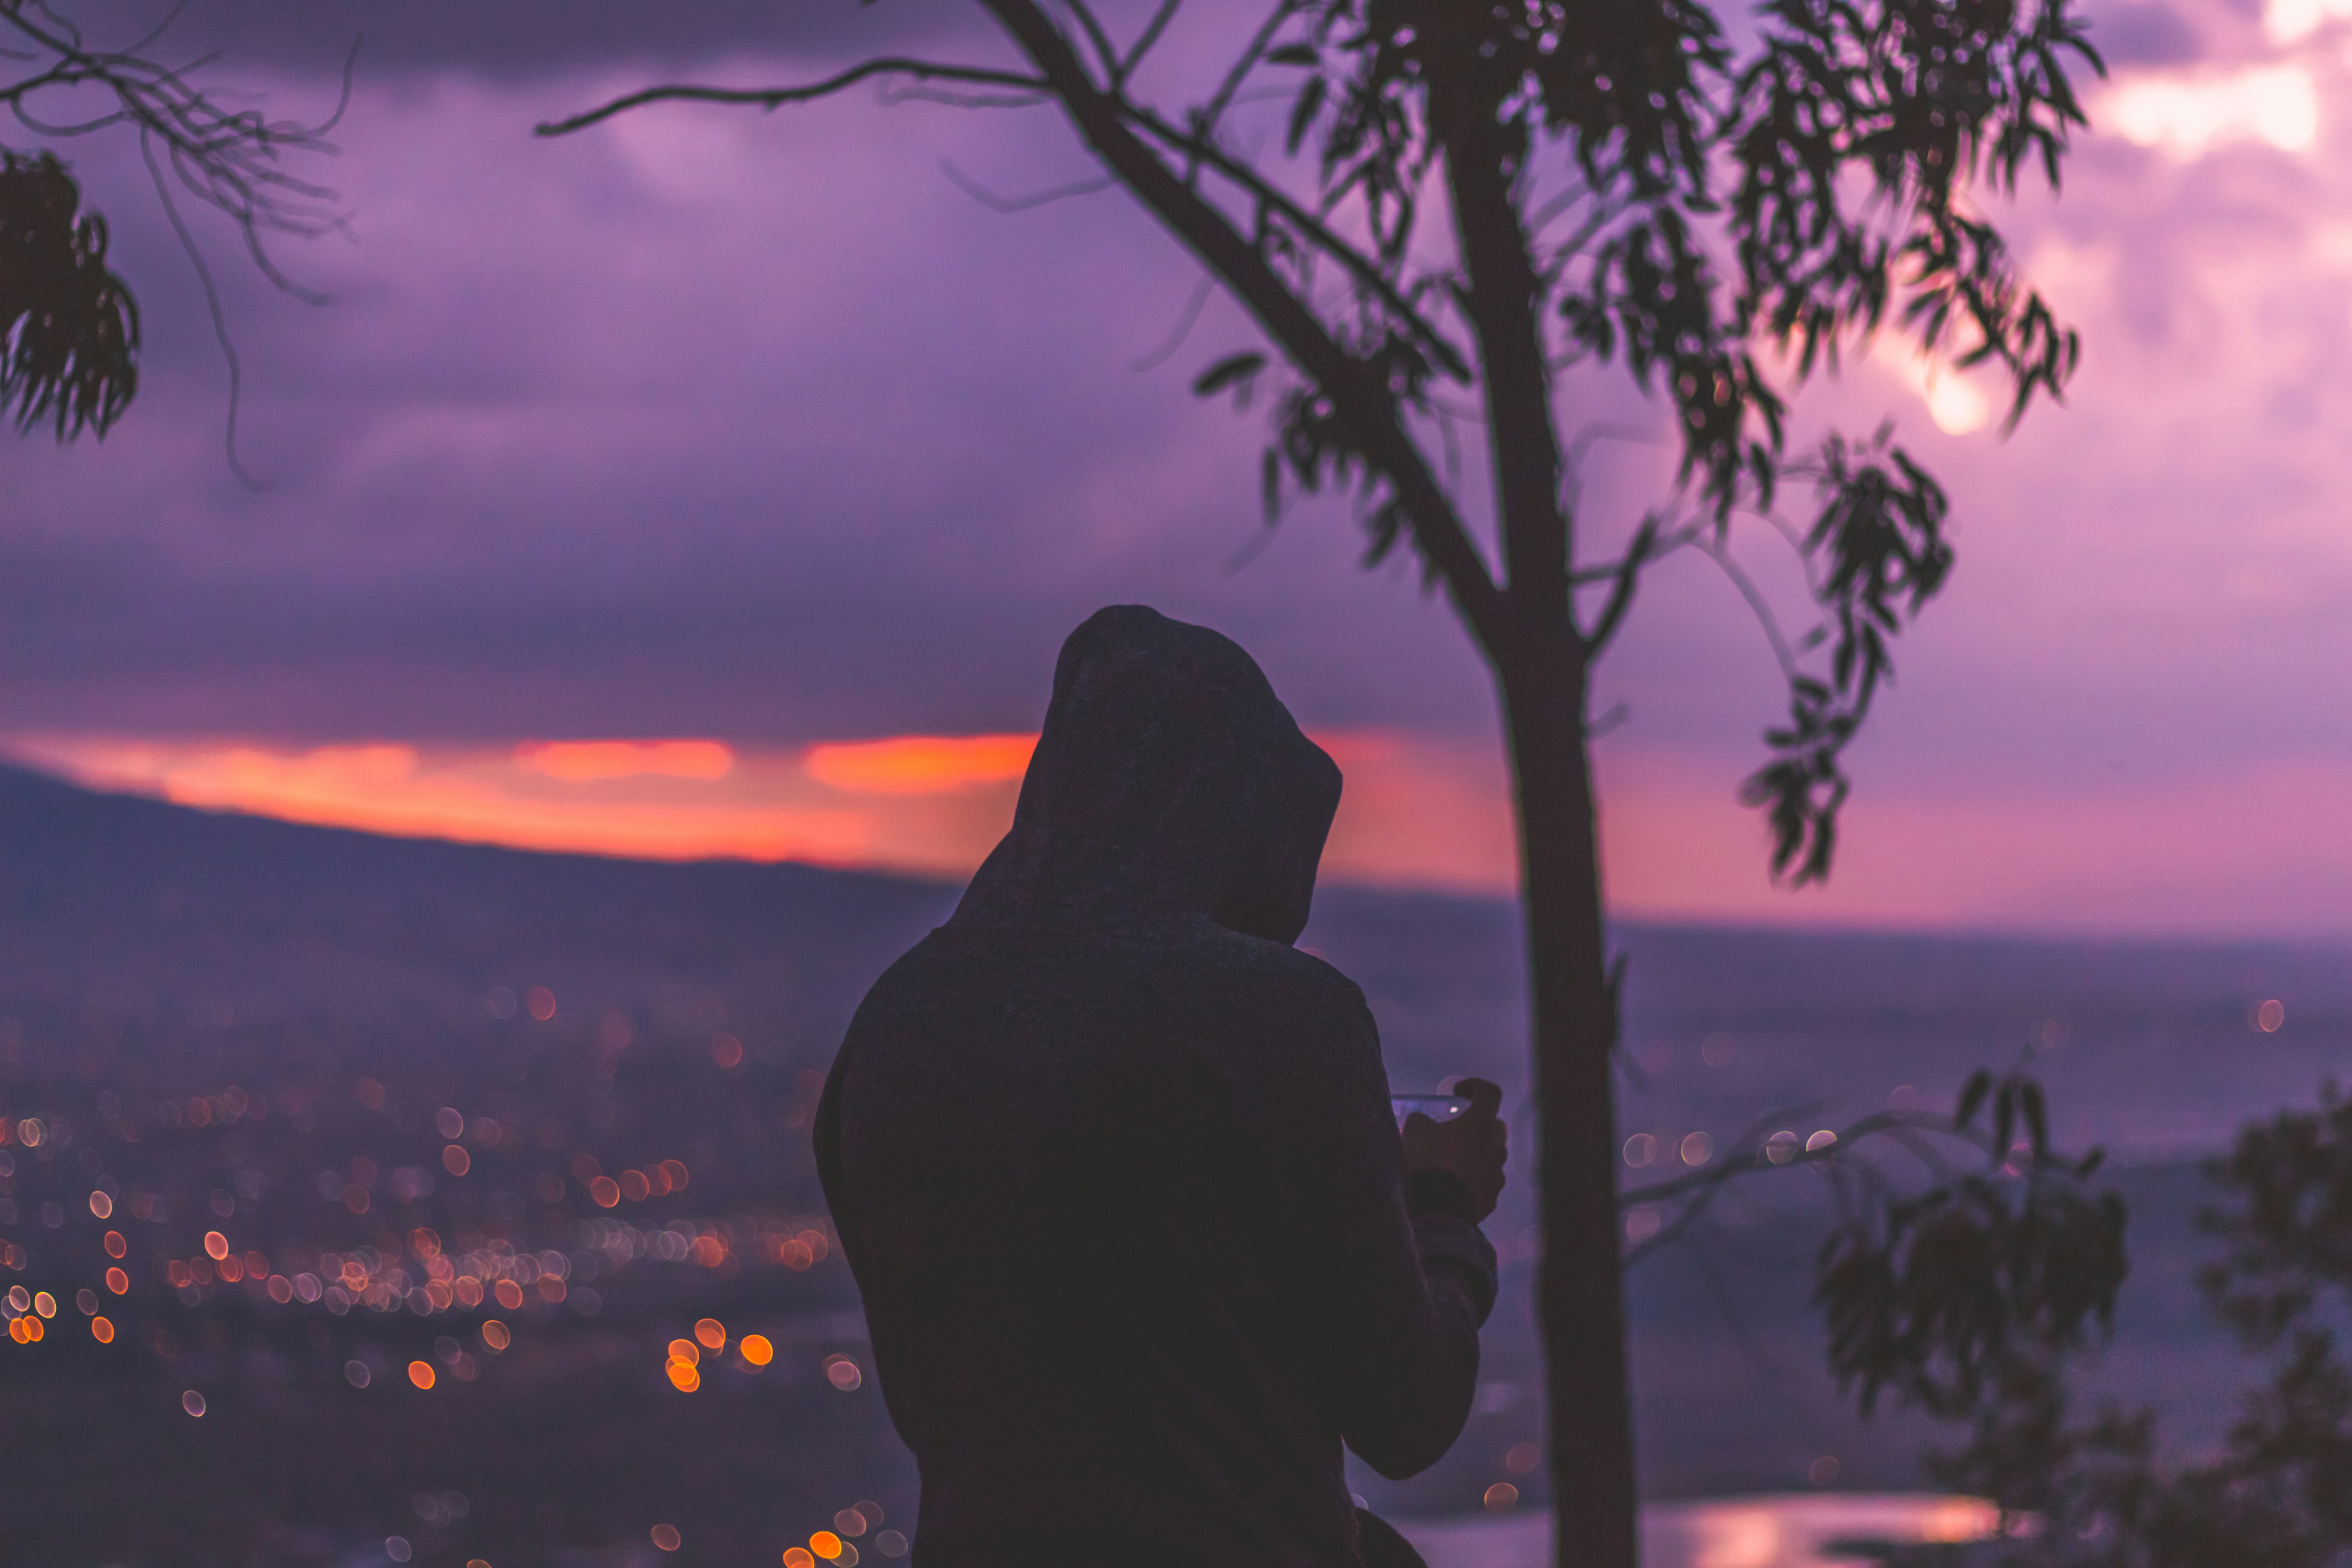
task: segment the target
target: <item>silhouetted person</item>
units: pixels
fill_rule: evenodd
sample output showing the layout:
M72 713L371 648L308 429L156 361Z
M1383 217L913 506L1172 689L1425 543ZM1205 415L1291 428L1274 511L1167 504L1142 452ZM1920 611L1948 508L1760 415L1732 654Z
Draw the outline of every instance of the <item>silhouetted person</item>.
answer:
M883 1396L922 1474L914 1568L1379 1563L1411 1550L1374 1520L1360 1528L1342 1476L1342 1443L1391 1478L1420 1472L1450 1447L1468 1415L1496 1263L1479 1228L1503 1183L1504 1133L1492 1085L1465 1084L1475 1107L1457 1121L1395 1127L1374 1024L1359 989L1328 963L1295 949L1341 785L1338 768L1301 733L1249 656L1218 634L1129 605L1098 612L1067 639L1012 830L980 868L952 917L891 967L865 998L832 1069L815 1126L818 1168L865 1303Z

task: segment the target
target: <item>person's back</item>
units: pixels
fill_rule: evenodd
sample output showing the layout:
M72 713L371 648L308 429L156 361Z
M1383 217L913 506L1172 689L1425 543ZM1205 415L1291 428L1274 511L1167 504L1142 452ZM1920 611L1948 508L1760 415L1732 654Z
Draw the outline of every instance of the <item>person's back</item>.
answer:
M1343 1440L1384 1473L1407 1475L1434 1461L1460 1430L1475 1384L1476 1330L1493 1299L1493 1263L1461 1184L1434 1183L1436 1211L1411 1218L1374 1027L1358 989L1327 964L1293 948L1338 791L1337 770L1299 734L1244 655L1217 636L1129 608L1098 615L1070 639L1015 826L950 921L890 969L862 1005L830 1077L818 1126L819 1167L866 1303L883 1394L923 1473L915 1568L1150 1563L1357 1563L1357 1521L1339 1469Z

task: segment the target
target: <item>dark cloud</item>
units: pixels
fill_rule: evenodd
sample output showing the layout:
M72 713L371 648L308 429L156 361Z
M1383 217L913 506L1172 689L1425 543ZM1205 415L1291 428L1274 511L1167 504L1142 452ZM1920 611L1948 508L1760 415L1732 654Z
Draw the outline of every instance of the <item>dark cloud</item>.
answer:
M224 80L246 67L318 72L338 70L357 39L365 73L457 69L498 77L536 76L615 64L656 66L692 63L730 54L831 54L883 47L973 46L990 42L990 28L975 5L930 0L887 0L868 6L853 0L189 0L163 33L160 52L175 57L218 53ZM119 45L164 22L173 7L150 0L94 0L59 8L82 25L94 43Z

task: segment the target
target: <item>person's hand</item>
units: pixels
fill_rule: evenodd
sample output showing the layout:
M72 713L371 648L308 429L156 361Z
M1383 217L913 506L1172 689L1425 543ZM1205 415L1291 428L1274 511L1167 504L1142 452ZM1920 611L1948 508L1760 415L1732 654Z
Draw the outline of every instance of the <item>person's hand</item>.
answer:
M1470 1102L1460 1115L1443 1123L1417 1111L1409 1115L1402 1131L1407 1173L1425 1169L1445 1170L1461 1180L1473 1196L1475 1221L1482 1222L1492 1213L1506 1182L1504 1168L1507 1152L1507 1126L1498 1116L1502 1092L1496 1085L1479 1079L1462 1079L1450 1091Z

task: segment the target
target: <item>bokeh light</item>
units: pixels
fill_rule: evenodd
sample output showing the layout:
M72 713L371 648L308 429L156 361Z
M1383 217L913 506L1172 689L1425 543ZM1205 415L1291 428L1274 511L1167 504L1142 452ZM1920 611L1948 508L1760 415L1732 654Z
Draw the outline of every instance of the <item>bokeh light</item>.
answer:
M205 1254L216 1262L226 1258L229 1250L229 1245L225 1236L220 1231L208 1231L204 1237L203 1244Z
M1517 1505L1519 1496L1517 1488L1509 1482L1496 1482L1486 1489L1482 1500L1487 1510L1499 1512L1507 1510Z
M813 1553L803 1547L794 1546L784 1551L781 1557L784 1568L814 1568L817 1560Z
M829 1383L836 1389L845 1392L856 1391L863 1382L860 1370L855 1362L844 1354L826 1357L824 1365L824 1372Z
M665 1552L679 1551L681 1543L681 1534L676 1527L667 1523L657 1523L651 1529L650 1535L653 1544Z
M115 1327L110 1319L103 1315L93 1317L90 1327L93 1337L100 1343L110 1343L115 1337Z
M431 1363L418 1359L408 1363L407 1372L410 1381L420 1390L431 1390L436 1384L436 1373Z
M104 1279L108 1289L117 1295L126 1295L130 1287L127 1274L120 1266L108 1268Z
M485 1320L480 1328L480 1337L485 1346L494 1352L503 1352L509 1345L512 1337L510 1331L503 1322L495 1319Z
M763 1335L752 1334L744 1337L738 1344L739 1354L748 1363L755 1367L765 1367L773 1358L773 1346Z
M727 1340L727 1331L722 1324L716 1320L706 1318L698 1321L694 1327L694 1338L706 1349L716 1352L723 1348Z
M814 1533L809 1540L809 1550L818 1557L829 1562L836 1560L841 1556L845 1544L837 1535L828 1531L820 1531Z
M207 1406L204 1394L195 1390L190 1389L184 1392L181 1400L182 1406L187 1415L193 1417L201 1417L205 1414Z

